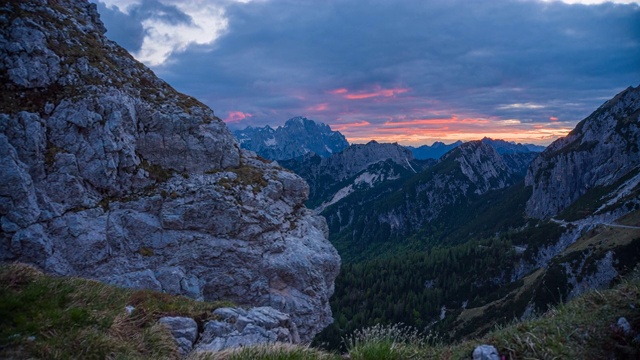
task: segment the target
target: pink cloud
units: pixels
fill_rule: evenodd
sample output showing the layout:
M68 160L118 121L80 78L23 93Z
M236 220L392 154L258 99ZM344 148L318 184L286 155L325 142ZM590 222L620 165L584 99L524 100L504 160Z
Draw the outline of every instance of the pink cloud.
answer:
M306 108L307 111L324 111L328 109L328 103L322 103L320 104L314 105Z
M340 88L336 89L328 91L329 94L337 95L338 94L344 94L348 92L349 91L345 88Z
M224 119L224 122L229 123L238 122L247 118L249 118L253 116L253 115L248 113L244 113L240 111L230 111L228 117Z
M550 119L548 120L553 121L558 121L559 119L558 117L552 116L548 118Z

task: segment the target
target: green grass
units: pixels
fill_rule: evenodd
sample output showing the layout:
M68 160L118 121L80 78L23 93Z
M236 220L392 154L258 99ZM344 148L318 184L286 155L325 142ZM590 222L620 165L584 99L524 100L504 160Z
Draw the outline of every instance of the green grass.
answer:
M340 360L342 357L336 354L325 352L321 350L302 345L278 344L267 344L258 346L235 349L230 349L215 353L193 353L186 360L254 360L258 359L265 360Z
M0 358L96 359L179 359L176 346L167 329L157 324L158 317L169 315L191 316L201 323L210 317L211 310L222 304L201 302L151 291L120 289L87 279L50 277L27 265L13 264L0 267ZM274 344L210 353L190 354L189 360L237 359L294 360L298 359L327 360L346 358L357 360L390 359L468 359L476 346L484 343L493 345L508 359L568 359L639 358L640 344L632 339L636 334L625 335L613 325L624 315L636 332L640 327L640 276L637 268L629 277L610 290L593 291L555 308L533 320L517 322L495 329L483 337L448 345L439 342L437 337L421 335L411 328L400 325L384 326L380 325L360 330L344 339L349 354L341 355L305 346ZM137 308L130 315L123 310L128 304Z
M76 278L58 278L47 276L30 266L21 264L13 264L0 267L0 344L0 358L33 358L64 359L79 358L164 359L179 358L176 345L168 330L156 322L161 316L190 316L201 322L210 318L213 309L230 304L199 302L191 299L145 290L121 289L91 280ZM130 315L124 310L127 305L135 306L135 310Z
M421 338L416 334L397 326L379 326L359 331L347 340L350 358L363 360L384 359L470 359L474 348L481 344L492 344L508 359L605 359L609 358L634 359L640 357L640 343L633 341L634 334L625 335L614 326L619 318L624 316L636 332L640 327L640 309L637 302L640 297L640 278L637 271L632 276L612 289L603 291L593 291L549 311L539 318L527 321L518 321L494 330L482 338L462 342L451 345L433 344L433 337Z

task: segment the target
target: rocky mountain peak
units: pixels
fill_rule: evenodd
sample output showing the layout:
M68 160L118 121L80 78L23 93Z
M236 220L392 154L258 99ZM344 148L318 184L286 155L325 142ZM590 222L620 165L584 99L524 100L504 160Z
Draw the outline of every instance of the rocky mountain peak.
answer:
M326 157L341 151L349 145L345 138L341 133L334 131L327 125L299 116L286 121L285 126L280 126L274 130L270 127L258 128L247 127L243 130L238 130L234 132L243 148L254 151L263 157L272 160L287 160L302 156L308 153L314 153L322 157Z
M332 321L329 301L341 259L328 241L326 221L303 207L310 191L303 179L242 149L221 120L208 107L186 95L177 92L119 46L106 38L95 6L84 0L35 1L11 0L2 5L0 20L0 88L3 106L0 113L0 261L26 261L54 274L88 277L125 287L146 288L208 300L227 299L246 306L270 306L290 314L300 333L301 340L307 341Z
M499 139L492 139L485 136L481 141L490 145L495 148L498 153L503 154L530 153L528 152L540 152L544 150L544 147L531 144L526 144L516 143L512 141L507 141Z
M610 185L640 166L640 87L630 87L606 102L592 114L580 122L566 137L556 140L531 164L526 177L526 184L533 187L533 193L527 204L527 215L535 217L544 218L556 215L588 191L596 187Z
M507 163L506 159L488 142L481 140L479 141L470 141L461 145L443 156L441 161L452 159L459 164L460 169L462 173L475 187L475 194L482 194L493 189L500 189L512 184L514 179L520 171L517 166ZM528 161L524 166L528 165Z

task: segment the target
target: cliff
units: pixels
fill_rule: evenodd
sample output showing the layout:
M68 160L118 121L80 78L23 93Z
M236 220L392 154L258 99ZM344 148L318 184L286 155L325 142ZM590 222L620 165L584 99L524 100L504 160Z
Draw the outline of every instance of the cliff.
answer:
M11 1L4 5L0 19L0 70L2 102L0 117L0 261L19 261L35 264L49 273L87 277L126 287L146 288L208 300L224 299L248 306L271 306L291 315L304 342L332 321L328 300L339 268L340 257L328 241L325 219L313 215L303 205L309 190L303 179L242 149L214 112L196 100L174 90L116 44L106 39L95 5L83 0L37 1Z
M526 185L533 187L533 193L527 204L527 214L532 217L545 218L555 216L583 195L594 188L611 186L626 175L637 169L640 163L640 87L630 87L606 102L597 110L578 124L575 129L566 136L554 142L531 164L526 177Z

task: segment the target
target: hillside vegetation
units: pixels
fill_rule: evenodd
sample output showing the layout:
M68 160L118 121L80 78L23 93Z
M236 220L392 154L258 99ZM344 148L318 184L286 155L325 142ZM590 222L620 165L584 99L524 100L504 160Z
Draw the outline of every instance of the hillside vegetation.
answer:
M178 349L169 330L157 323L158 319L164 316L188 316L197 320L200 324L212 317L211 312L219 307L232 305L225 302L200 302L184 297L146 290L123 289L86 279L47 276L32 266L20 264L13 264L0 267L0 350L0 359L25 359L29 358L48 359L100 359L107 358L130 359L179 359Z
M191 315L201 322L210 316L211 310L223 304L200 302L150 291L124 290L86 279L50 277L29 266L14 263L0 268L0 316L3 320L0 326L0 358L34 358L69 359L73 358L162 359L178 358L178 350L168 330L157 324L157 318L166 315ZM344 339L349 359L467 359L477 344L491 343L508 359L546 358L589 359L616 358L636 358L640 355L636 329L640 329L640 308L637 301L640 297L640 276L637 269L611 290L592 291L550 310L540 317L526 321L520 321L495 329L482 337L449 345L442 344L437 336L421 334L403 325L384 326L380 325L360 330ZM207 354L190 354L190 360L219 359L341 359L343 355L303 346L278 344ZM630 323L632 331L627 333L616 325L621 316ZM127 305L136 307L130 314L124 309Z

